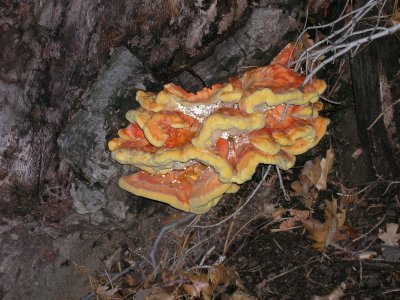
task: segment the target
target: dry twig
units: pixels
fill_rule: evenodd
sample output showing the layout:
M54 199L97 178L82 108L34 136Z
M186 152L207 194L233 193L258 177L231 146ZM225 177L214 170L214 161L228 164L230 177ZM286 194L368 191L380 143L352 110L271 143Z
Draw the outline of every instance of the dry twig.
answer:
M156 254L158 247L158 245L161 239L166 232L175 227L185 223L188 222L196 217L196 215L192 214L188 214L188 215L171 223L164 226L160 229L160 231L158 235L153 243L150 255L150 260L152 264L154 269L156 269L157 265L156 258Z
M269 165L261 180L260 180L258 184L251 194L247 197L244 203L234 212L227 217L222 220L221 221L214 224L208 225L192 225L192 227L199 228L209 228L216 227L224 223L232 218L241 212L241 211L251 200L265 181L270 171L271 167L271 165Z
M381 113L371 124L367 129L367 130L371 130L374 125L381 119L388 110L392 109L394 105L397 105L395 104L400 103L400 98L398 99Z
M354 57L361 46L379 38L390 35L400 30L400 24L391 25L387 22L381 22L389 17L383 15L383 8L387 1L385 0L371 0L359 8L346 13L346 9L344 9L339 18L328 24L306 27L300 34L296 44L298 45L304 35L313 30L332 28L331 34L320 40L311 46L304 50L298 58L290 64L298 72L303 65L305 65L307 75L303 83L303 86L312 79L315 74L326 66L342 56L349 53ZM379 12L373 18L367 17L375 8ZM370 28L355 30L361 24L370 26ZM344 8L351 4L347 3ZM370 23L373 19L377 21ZM337 30L333 29L337 26Z

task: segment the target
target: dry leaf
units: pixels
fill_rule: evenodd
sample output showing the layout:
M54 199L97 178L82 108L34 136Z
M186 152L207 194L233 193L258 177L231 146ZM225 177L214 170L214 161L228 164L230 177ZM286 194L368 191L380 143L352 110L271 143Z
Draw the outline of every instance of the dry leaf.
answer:
M357 254L359 259L362 260L369 260L375 258L377 255L378 254L374 251L363 251L365 252L361 252Z
M324 296L314 296L310 299L315 300L338 300L345 295L344 290L346 289L346 285L345 283L341 283L337 288L328 295Z
M316 186L318 190L326 189L327 177L328 174L332 168L333 164L334 157L334 153L332 149L328 149L326 154L326 158L321 159L317 158L312 161L310 160L305 163L299 177L299 181L296 181L291 184L291 186L294 191L294 195L303 196L307 194L312 186Z
M351 204L355 203L359 200L358 197L357 193L355 191L351 191L347 193L345 193L341 196L339 200L342 207L347 207Z
M334 152L332 148L329 148L326 153L326 155L325 159L322 159L320 163L321 169L321 174L316 184L315 184L318 190L325 190L327 185L327 177L333 166L334 158Z
M380 228L378 238L385 242L383 243L388 246L394 246L398 247L399 246L400 234L397 234L397 229L398 231L399 224L392 223L388 223L386 226L386 232L385 232L381 229Z
M279 214L276 215L279 216L274 219L281 222L279 226L279 231L286 231L290 230L294 228L296 223L297 222L301 220L305 220L309 218L311 214L311 211L307 210L295 210L293 209L289 210L278 210ZM282 219L282 215L288 212L292 217ZM274 233L278 230L273 230Z
M317 242L312 245L316 250L323 252L326 247L326 243L328 235L330 224L326 222L326 223L323 224L316 220L312 219L310 220L301 220L301 222L304 227L310 234L309 238Z
M303 197L302 201L306 208L311 209L314 205L318 197L318 193L317 190L313 190L308 193L308 194Z
M140 289L136 294L134 298L136 300L172 300L176 299L176 298L165 290L157 286L155 286L150 289Z
M223 266L221 265L214 265L209 271L209 275L208 273L210 283L214 285L218 285L222 284L226 285L230 283L233 278L232 277L232 272Z
M317 14L323 6L326 0L309 0L308 3L308 9L311 14Z
M296 196L302 196L306 194L307 194L308 190L308 186L304 186L298 179L297 181L293 181L291 184L291 187L294 192L295 193L291 193L291 195Z
M309 182L314 185L316 185L321 176L322 169L321 168L321 162L318 158L313 161L307 161L304 166L301 173L300 179L302 183L303 184L307 184L307 182L304 178L308 178Z
M346 217L346 209L342 208L339 209L340 213L338 211L336 214L337 222L337 226L338 228L342 228L344 225Z
M138 285L138 281L130 274L127 274L126 277L128 285L131 287Z
M281 209L278 209L272 212L272 217L276 220L277 220L281 219L283 214L284 214L285 211Z
M306 33L301 36L301 41L304 48L307 49L314 45L314 41L311 39L309 34Z
M315 241L313 245L314 248L319 251L324 251L329 244L334 241L344 240L349 238L349 234L341 234L339 230L342 226L344 222L345 216L345 211L341 211L338 219L337 204L337 200L333 199L332 201L326 201L325 216L325 221L323 224L316 220L312 219L306 220L300 219L304 227L310 234L309 238Z
M191 284L183 284L182 286L186 293L194 297L199 297L202 295L204 299L211 299L212 289L209 284L208 280L208 276L205 274L188 274L187 277L191 282Z
M302 219L308 219L310 217L311 211L307 210L292 210L294 209L290 210L290 215L297 218Z
M223 300L257 300L257 298L253 296L250 296L240 291L236 291L235 293L231 295L223 294L221 298Z
M293 228L295 224L296 220L293 218L289 218L291 219L284 220L284 221L280 223L279 227L281 231L287 231Z
M118 292L119 288L120 287L115 287L111 289L110 290L108 286L100 286L100 287L96 289L96 294L100 297L104 299L119 299L119 297L117 298L115 298L115 294Z
M389 20L392 24L394 26L400 24L400 10L397 11L397 12L393 14Z
M298 43L294 51L293 56L296 58L300 57L302 53L306 51L306 49L307 49L314 45L314 41L310 38L309 34L305 33L299 38Z

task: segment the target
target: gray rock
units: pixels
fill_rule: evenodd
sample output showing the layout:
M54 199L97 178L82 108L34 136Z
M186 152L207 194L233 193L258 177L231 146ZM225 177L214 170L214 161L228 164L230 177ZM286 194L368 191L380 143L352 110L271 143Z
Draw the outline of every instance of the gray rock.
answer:
M132 196L125 192L121 192L116 183L123 172L128 173L132 168L121 166L111 159L107 146L107 141L116 134L117 129L127 124L127 120L123 122L126 111L137 107L138 105L134 99L134 95L138 89L145 89L149 86L154 85L154 80L149 72L136 57L125 48L118 48L109 61L103 68L88 97L83 101L81 109L75 114L58 139L58 143L62 155L81 177L75 180L75 187L71 190L76 210L79 214L95 213L104 208L109 215L120 220L125 218L128 207L124 201Z
M127 204L123 201L115 199L111 203L110 201L106 207L106 210L112 214L112 216L120 220L125 219L127 212L128 208L129 208Z
M77 212L80 214L94 213L101 209L105 205L106 201L105 195L103 189L90 189L87 185L80 181L79 181L71 187L71 195L73 200L73 204Z

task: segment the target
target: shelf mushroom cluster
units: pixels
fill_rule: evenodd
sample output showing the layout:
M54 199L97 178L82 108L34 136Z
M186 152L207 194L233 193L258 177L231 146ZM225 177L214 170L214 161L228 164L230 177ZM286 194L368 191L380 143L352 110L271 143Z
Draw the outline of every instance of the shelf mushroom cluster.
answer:
M329 120L318 115L323 105L317 100L326 87L325 81L315 79L302 87L304 76L295 72L286 66L294 46L290 44L276 57L270 65L248 71L238 78L231 78L228 83L214 85L210 88L205 88L195 93L190 93L172 83L165 85L163 90L157 93L138 91L136 97L141 107L127 112L126 116L131 125L118 131L118 137L109 141L108 146L114 159L122 164L129 164L141 169L137 172L121 178L119 182L120 187L136 195L167 203L177 209L198 214L204 213L219 202L224 193L235 193L241 184L251 179L258 164L270 164L286 170L295 164L295 155L302 154L317 144L325 133Z

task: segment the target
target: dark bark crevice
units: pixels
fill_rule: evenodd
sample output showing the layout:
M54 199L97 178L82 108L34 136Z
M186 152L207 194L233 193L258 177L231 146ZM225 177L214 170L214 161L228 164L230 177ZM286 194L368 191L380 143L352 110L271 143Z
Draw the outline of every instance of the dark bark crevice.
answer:
M400 106L394 104L396 100L400 98L400 81L399 77L400 61L400 44L397 36L390 36L381 39L370 44L352 59L352 79L357 121L359 134L362 144L369 151L373 165L378 176L389 179L397 178L400 174L400 138L398 134L400 131ZM385 114L369 129L371 125L381 113Z

